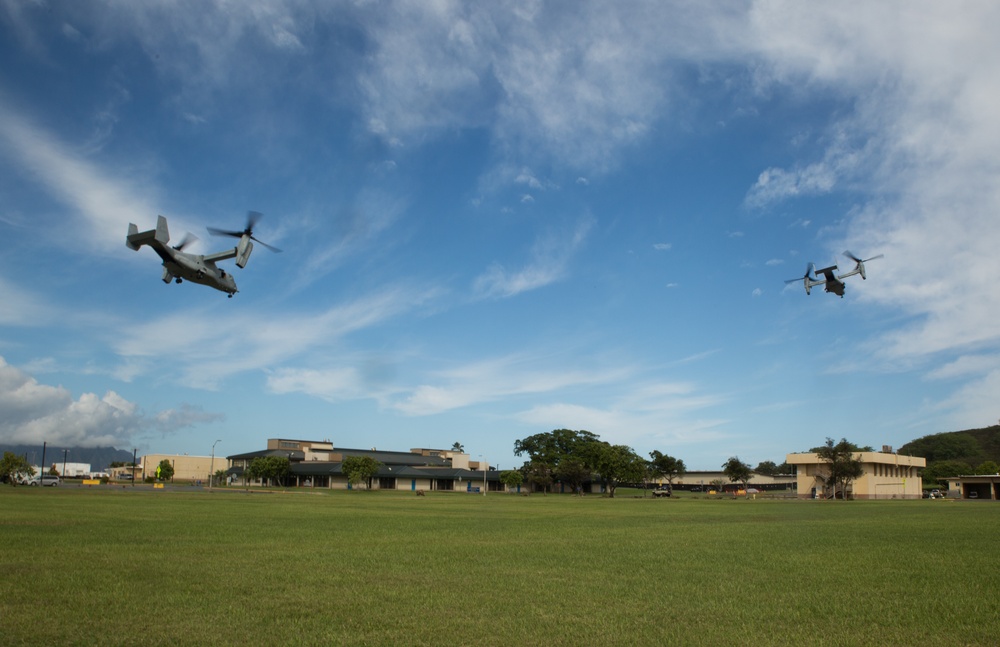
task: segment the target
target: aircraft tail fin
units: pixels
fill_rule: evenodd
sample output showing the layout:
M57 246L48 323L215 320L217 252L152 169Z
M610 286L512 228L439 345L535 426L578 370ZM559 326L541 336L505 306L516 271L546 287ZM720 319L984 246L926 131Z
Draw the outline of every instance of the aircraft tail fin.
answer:
M155 241L165 245L169 242L169 235L166 218L161 215L158 217L156 229L140 232L135 224L130 222L126 239L126 244L129 249L136 250L143 245L150 244Z

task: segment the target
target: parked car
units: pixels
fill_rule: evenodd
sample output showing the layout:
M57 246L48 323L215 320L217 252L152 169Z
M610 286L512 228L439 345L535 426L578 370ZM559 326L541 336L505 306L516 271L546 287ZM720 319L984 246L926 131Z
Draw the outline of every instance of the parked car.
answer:
M653 497L670 497L672 493L672 489L666 486L662 486L652 491Z
M28 484L31 486L58 486L61 482L60 477L52 475L43 475L41 476L36 476L31 479Z

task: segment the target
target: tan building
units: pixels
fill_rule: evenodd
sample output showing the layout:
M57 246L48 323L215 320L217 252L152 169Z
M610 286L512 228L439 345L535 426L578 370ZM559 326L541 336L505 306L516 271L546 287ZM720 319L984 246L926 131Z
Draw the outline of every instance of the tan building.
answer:
M948 486L947 497L952 498L990 500L1000 500L1000 474L996 475L974 475L953 477L947 478Z
M714 487L712 483L720 481L723 483L723 489L727 491L737 491L743 484L731 482L728 476L720 470L712 471L689 471L673 480L674 487L679 490L685 490L708 491ZM769 492L791 490L795 484L795 477L791 475L782 475L770 476L752 473L747 487ZM661 479L660 484L665 483L667 479Z
M148 477L155 477L157 466L164 460L168 460L174 469L173 481L195 482L200 481L207 483L209 476L219 470L225 470L229 464L226 458L217 455L213 458L209 456L171 455L158 454L142 455L136 474L138 479L144 480ZM130 472L130 467L125 469Z
M856 499L918 499L922 497L922 486L921 471L926 465L926 459L922 458L882 452L860 452L855 455L862 463L863 475L852 482L848 494ZM831 490L826 486L824 478L829 474L828 464L815 453L794 453L786 455L786 462L797 468L797 489L799 498L822 498L831 494Z

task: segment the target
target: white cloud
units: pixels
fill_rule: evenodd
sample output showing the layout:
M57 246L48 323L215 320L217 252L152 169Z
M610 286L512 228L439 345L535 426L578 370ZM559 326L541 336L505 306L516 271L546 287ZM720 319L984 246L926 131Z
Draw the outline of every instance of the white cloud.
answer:
M559 371L538 367L537 362L521 356L511 356L498 359L472 363L432 375L435 384L422 384L404 391L405 395L389 404L392 408L408 415L427 415L441 413L445 411L508 398L557 392L568 388L613 383L628 376L632 370L628 367L604 367L592 370L570 369Z
M773 167L762 172L744 200L749 207L765 207L771 204L788 198L828 193L834 188L836 177L833 171L825 164L813 164L803 169L787 171Z
M139 411L138 407L110 390L102 398L92 393L85 393L75 400L67 389L42 384L26 373L8 364L0 356L0 437L11 444L40 444L44 441L56 445L91 447L98 446L127 446L137 434L147 431L170 432L199 423L218 420L221 416L203 412L197 408L185 405L179 410L164 411L149 417Z
M70 240L72 233L76 244L82 239L88 244L104 252L122 245L129 221L142 214L155 214L156 210L133 188L120 178L111 178L108 174L86 159L77 154L72 148L11 110L0 111L0 141L7 142L0 149L23 170L29 173L57 199L83 218L83 222L67 231L61 230L55 232L52 238Z
M148 323L130 325L110 343L133 375L147 368L158 358L170 358L168 370L174 378L196 387L215 388L222 379L247 371L272 370L307 353L318 353L339 343L345 336L382 323L433 300L439 294L433 289L419 289L408 285L386 289L316 313L286 313L278 317L270 312L236 315L212 315L212 326L204 325L206 313L190 310L176 313ZM294 374L274 374L274 388L288 388L295 380ZM154 369L162 372L165 368L160 364Z
M527 265L516 271L510 271L497 263L493 264L481 275L475 279L473 286L474 293L480 298L505 298L543 287L564 278L574 254L584 243L593 224L593 219L584 219L578 223L573 231L566 237L559 237L553 234L546 235L537 240L531 252L531 258Z
M672 244L668 243L655 243L653 246L654 249L658 251L667 251L672 248Z

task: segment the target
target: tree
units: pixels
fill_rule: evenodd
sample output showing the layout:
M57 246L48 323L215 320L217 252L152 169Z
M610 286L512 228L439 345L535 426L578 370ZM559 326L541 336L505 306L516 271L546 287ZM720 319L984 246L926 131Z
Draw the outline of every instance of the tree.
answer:
M533 489L540 490L544 493L547 492L553 481L551 466L544 462L540 461L532 461L524 466L525 476L528 483L532 485Z
M580 458L574 457L567 457L561 461L557 467L553 470L552 474L555 479L569 485L574 494L578 493L582 494L582 485L591 478L591 470Z
M352 485L357 485L363 482L367 483L370 490L370 480L378 473L379 469L383 464L370 456L349 456L344 459L341 466L341 471Z
M520 471L514 470L501 471L500 480L509 490L516 490L524 481L524 477Z
M5 451L0 462L0 482L10 482L12 486L16 485L18 478L24 475L31 477L35 475L35 471L31 465L21 456L9 451Z
M168 481L172 479L174 475L174 468L169 459L163 459L158 465L155 474L156 480Z
M245 477L250 480L255 480L259 479L265 484L272 480L275 485L280 485L281 481L285 478L290 470L290 462L288 458L284 456L259 456L254 459L246 470Z
M565 429L558 429L551 432L536 434L524 439L516 440L514 446L515 455L527 454L529 462L539 462L544 463L555 469L563 459L570 457L580 458L585 464L589 448L592 444L599 441L599 437L595 434L584 430L577 431Z
M749 465L743 462L738 457L734 456L728 459L722 466L723 473L729 478L731 482L739 482L742 486L743 491L747 489L747 485L753 473Z
M757 467L753 469L754 473L765 476L774 476L780 473L778 465L772 461L766 460L759 463Z
M826 444L815 451L819 458L827 463L828 473L826 481L833 489L833 495L836 499L838 488L843 498L847 499L847 491L854 479L859 478L863 473L863 465L861 459L854 454L860 451L857 446L843 439L838 443L834 443L833 439L827 438Z
M942 460L930 465L923 471L922 478L924 482L928 482L940 485L945 485L946 478L967 475L974 470L970 464L961 460Z
M623 445L611 445L600 441L592 449L593 469L600 474L607 488L609 498L613 498L618 485L623 482L637 482L642 480L646 462L630 447Z
M461 443L456 441L453 445L452 447L452 451L460 453L464 453L464 447Z
M683 476L686 472L686 467L683 461L655 450L649 453L651 459L650 464L653 478L665 478L672 488L674 479Z
M980 464L975 470L975 474L980 475L991 475L1000 474L1000 465L993 461L989 460Z
M220 469L214 473L213 483L218 484L225 484L227 481L227 474L226 470Z

